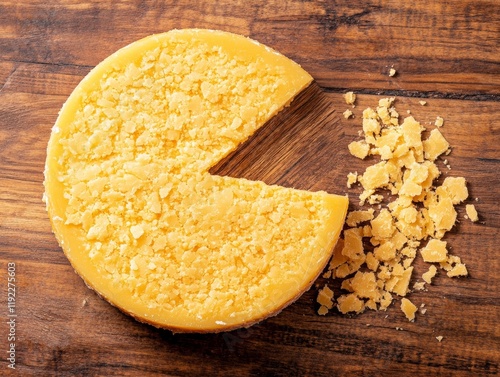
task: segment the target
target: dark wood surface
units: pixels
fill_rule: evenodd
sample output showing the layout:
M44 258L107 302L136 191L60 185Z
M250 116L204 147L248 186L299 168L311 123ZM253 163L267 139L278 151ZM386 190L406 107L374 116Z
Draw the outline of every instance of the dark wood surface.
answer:
M497 0L345 1L109 1L0 1L0 322L0 375L39 376L322 376L365 375L492 376L500 374L500 253L498 243L500 224L498 199L500 180L500 4ZM418 305L424 303L429 311L410 324L395 304L386 312L369 312L356 316L343 316L335 312L323 317L316 315L315 287L278 315L248 329L213 335L175 334L135 322L99 298L76 276L54 238L41 198L46 144L60 107L76 85L93 66L120 47L150 34L183 27L215 28L247 35L272 47L299 62L317 81L232 156L214 168L213 172L300 188L350 194L352 210L357 208L358 189L347 190L344 179L349 171L362 171L368 164L348 155L347 144L358 137L361 110L388 95L397 96L397 108L403 116L408 108L422 124L433 122L438 114L446 120L442 131L454 150L448 157L452 170L442 167L447 176L464 176L481 217L478 225L463 220L445 237L455 254L460 255L469 268L470 277L452 280L441 273L427 291L408 296ZM8 369L7 264L16 263L16 371ZM359 94L354 120L345 120L341 114L347 107L341 95L349 88ZM425 271L424 263L417 260L415 277ZM387 75L392 65L398 71L394 78ZM463 219L464 206L458 206L459 219ZM427 106L417 103L425 98Z

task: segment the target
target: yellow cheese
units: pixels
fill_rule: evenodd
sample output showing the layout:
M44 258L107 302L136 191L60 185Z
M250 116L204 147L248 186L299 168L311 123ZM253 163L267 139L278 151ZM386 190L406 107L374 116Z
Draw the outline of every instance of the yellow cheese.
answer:
M442 127L444 123L444 119L443 118L438 116L436 119L436 120L434 124L438 127Z
M356 98L356 94L353 92L351 91L344 94L344 97L346 104L354 105Z
M431 239L426 246L421 250L421 254L425 262L441 262L446 261L447 257L447 251L446 247L448 242L435 239Z
M346 120L347 119L348 119L353 116L353 112L351 110L347 109L343 112L343 115Z
M318 314L321 315L325 315L327 314L329 310L328 308L324 306L320 306L320 308L318 310Z
M422 274L422 278L426 283L431 284L432 280L432 278L434 278L437 273L437 269L436 266L432 265L431 264L428 271Z
M353 211L349 212L349 213L346 220L346 224L351 227L353 227L357 226L357 224L367 221L372 220L374 216L374 211L371 207L369 210L363 211Z
M332 290L326 285L325 285L323 289L320 290L317 298L317 302L322 306L319 308L324 307L330 309L334 306L332 301L334 294Z
M62 109L49 141L45 175L46 204L55 234L70 262L87 283L108 301L139 320L176 331L208 332L223 331L252 324L278 312L308 289L328 261L343 224L348 203L347 198L320 192L310 192L266 185L261 182L210 175L208 170L232 151L292 100L313 79L300 66L265 46L241 36L217 31L190 29L172 31L143 39L120 50L95 67L72 93Z
M370 149L369 145L364 142L360 141L354 141L347 146L349 150L352 155L361 159L363 159L367 156Z
M478 213L473 204L467 204L466 207L466 212L469 219L473 222L475 222L479 220Z
M372 232L373 236L379 239L388 238L392 236L396 228L395 228L392 216L388 210L384 208L380 212L378 216L375 219L371 220L371 224Z
M406 298L402 298L401 303L401 309L409 321L414 321L415 317L415 313L417 312L417 308L410 300Z
M463 276L467 276L468 274L467 268L466 268L465 264L459 263L460 264L456 264L451 270L447 272L447 276L452 277Z
M453 204L458 204L467 199L468 195L468 191L465 178L461 177L447 177L443 182L442 186L440 188L445 189L448 195L451 199Z
M347 187L350 188L351 188L352 185L357 182L358 178L357 172L352 173L351 171L347 176L348 180L347 181Z
M375 274L372 272L368 272L364 273L358 271L351 281L352 292L356 292L356 295L360 298L366 298L371 299L377 302L381 299L381 295L377 286Z
M433 129L430 134L429 138L423 142L425 157L433 162L438 156L447 151L449 147L448 143L444 137L438 129Z
M354 312L359 313L363 312L365 306L364 301L358 298L356 294L352 293L351 294L343 295L337 300L338 304L338 308L341 313L345 314L350 312Z
M406 269L405 269L401 277L398 277L398 280L392 291L400 296L404 296L408 293L408 288L411 277L414 267L412 266Z

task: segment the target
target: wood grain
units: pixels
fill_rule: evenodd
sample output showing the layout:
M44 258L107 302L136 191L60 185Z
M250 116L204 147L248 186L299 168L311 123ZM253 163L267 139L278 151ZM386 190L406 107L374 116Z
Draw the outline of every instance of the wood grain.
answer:
M420 1L406 2L398 0L304 1L199 1L195 3L187 0L160 2L156 1L84 2L73 0L52 2L40 1L2 1L0 16L2 61L12 64L32 63L92 67L115 50L142 37L176 28L193 27L221 29L247 35L269 45L302 64L316 79L322 87L335 89L354 88L372 92L382 90L426 92L430 96L444 96L457 92L470 97L492 99L487 95L500 93L500 74L498 36L500 32L500 14L497 0L453 1ZM392 65L398 70L397 76L389 79L388 72Z
M353 0L347 3L334 1L246 2L224 0L216 2L95 1L26 2L0 1L0 286L0 353L0 375L41 376L308 376L378 375L493 376L500 374L500 284L498 242L500 231L499 187L500 103L500 7L495 0L440 2L424 0L418 2ZM387 312L369 312L356 316L343 316L335 312L323 317L316 315L316 286L277 316L248 329L213 335L175 334L140 324L100 299L76 276L53 236L41 198L46 145L58 111L75 86L92 67L116 49L143 36L175 27L206 27L223 29L252 36L297 60L316 78L316 82L227 159L212 169L212 173L259 180L297 188L349 194L352 210L357 208L358 187L348 190L344 179L349 171L362 172L370 162L350 157L346 145L359 137L361 111L376 104L382 94L397 95L396 106L402 116L408 111L426 126L440 116L446 120L442 132L454 149L447 157L452 169L448 171L439 161L444 176L466 176L472 201L481 215L479 224L463 220L445 237L452 249L468 266L470 277L454 280L440 274L427 291L409 295L417 305L425 304L429 311L410 324L394 304ZM7 369L7 297L7 262L16 262L17 308L16 371ZM347 87L359 93L353 120L341 117L347 107L341 95ZM387 76L387 69L393 64L399 73L394 79ZM425 270L424 262L417 260L415 278ZM459 219L463 219L464 205L458 206ZM417 102L424 97L428 103L423 107Z

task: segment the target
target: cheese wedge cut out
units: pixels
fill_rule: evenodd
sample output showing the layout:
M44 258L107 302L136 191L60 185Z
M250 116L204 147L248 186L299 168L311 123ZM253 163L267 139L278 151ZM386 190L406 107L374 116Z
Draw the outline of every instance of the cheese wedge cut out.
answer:
M64 105L52 130L45 168L45 202L56 238L77 273L103 298L140 321L177 332L219 332L250 325L277 313L308 289L327 263L343 225L348 203L347 197L266 185L262 182L211 175L208 171L293 99L313 79L298 65L270 48L244 37L220 31L185 29L147 37L116 52L93 69L76 88Z

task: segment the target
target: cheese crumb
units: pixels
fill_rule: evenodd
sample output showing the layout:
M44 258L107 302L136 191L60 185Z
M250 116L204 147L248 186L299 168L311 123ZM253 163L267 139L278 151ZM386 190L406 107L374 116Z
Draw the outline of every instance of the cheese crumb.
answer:
M344 296L339 297L338 302L338 308L341 313L345 314L350 312L361 313L364 309L365 306L363 301L354 294L342 295Z
M346 120L347 119L351 117L353 117L353 112L351 110L347 109L343 112L343 115Z
M466 212L468 217L472 222L476 222L479 220L478 213L473 204L467 204L466 207Z
M450 277L467 276L468 274L467 268L466 268L465 264L461 263L457 263L449 272L448 270L447 275Z
M321 307L325 307L327 309L331 309L333 306L333 301L332 301L334 294L332 290L326 285L325 285L323 289L320 290L317 298L317 302L321 305L320 310L322 308Z
M352 173L351 171L347 176L347 187L350 188L351 188L353 184L357 182L358 178L358 176L357 172Z
M425 290L425 282L415 282L413 286L413 290L417 291L421 291Z
M429 270L427 272L423 273L422 278L427 284L431 284L433 278L435 277L437 273L437 269L435 265L431 265L429 268Z
M438 115L434 124L438 127L442 127L444 123L444 119L441 117L439 116Z
M426 158L432 161L436 160L437 157L448 150L449 144L441 133L438 129L433 129L428 139L423 142L424 152Z
M360 159L364 159L368 154L370 149L369 145L362 141L354 141L349 144L348 147L349 150L352 155Z
M391 77L395 76L397 72L396 69L392 68L390 68L389 72L389 76Z
M417 312L417 308L410 300L406 298L402 298L401 303L401 309L409 321L412 322L415 320L415 313Z
M436 340L437 338L438 342L441 342L442 341L444 337L442 336L436 336Z
M371 208L365 211L351 211L348 215L346 220L346 224L351 227L356 227L358 224L363 222L372 220L374 217L374 210Z
M130 230L132 234L132 236L136 239L140 238L144 233L144 230L141 225L133 225L135 226L131 226Z
M427 102L423 100L422 100L418 102L420 103L419 104L423 106L425 106Z
M318 310L318 314L323 316L327 314L329 311L329 309L328 308L324 306L320 306L320 308Z
M344 97L346 104L353 105L354 105L356 98L356 94L353 92L351 91L344 94Z
M421 254L425 262L441 262L446 261L447 257L447 251L446 247L448 242L435 239L431 239L428 243L426 247L421 250Z

